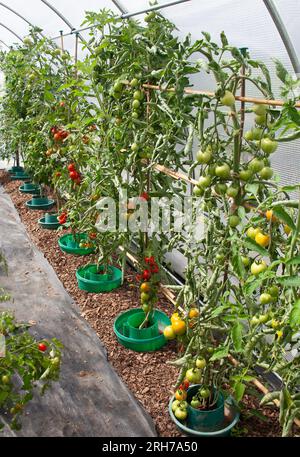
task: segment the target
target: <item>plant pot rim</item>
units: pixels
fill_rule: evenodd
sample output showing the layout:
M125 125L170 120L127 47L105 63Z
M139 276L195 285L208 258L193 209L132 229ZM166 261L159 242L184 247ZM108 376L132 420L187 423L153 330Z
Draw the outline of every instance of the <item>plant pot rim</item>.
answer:
M178 428L182 431L191 436L206 437L214 437L223 436L227 433L230 432L233 427L238 423L240 415L237 405L234 399L231 397L226 398L224 404L230 407L235 409L233 418L229 424L225 428L214 431L208 431L206 432L202 431L198 431L190 428L185 425L178 420L172 410L172 404L175 399L175 394L170 398L169 405L169 413L171 418Z
M217 406L213 409L201 409L195 408L190 405L190 403L188 403L188 407L192 409L193 411L197 411L200 413L202 412L206 414L210 414L214 413L220 409L224 408L224 405L225 401L223 393L221 389L218 390L214 385L212 388L214 391L218 391L218 395L217 400L218 401L220 396L223 402L221 405ZM203 387L203 384L191 384L187 390L187 394L197 387L197 391L198 390L202 387Z

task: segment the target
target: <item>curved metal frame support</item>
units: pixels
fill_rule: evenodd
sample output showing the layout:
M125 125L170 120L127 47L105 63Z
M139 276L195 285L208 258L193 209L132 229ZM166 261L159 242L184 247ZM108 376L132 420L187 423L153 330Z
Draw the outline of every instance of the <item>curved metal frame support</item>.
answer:
M10 45L9 47L4 41L0 39L0 43L1 43L9 49L10 49Z
M295 49L293 45L292 41L282 20L279 12L273 0L263 0L266 7L278 31L283 42L290 59L295 72L298 79L300 79L300 63Z
M23 39L16 33L8 27L2 23L0 23L0 27L1 26L6 29L10 32L22 42L23 42Z
M130 13L122 14L122 19L130 18L131 17L142 14L147 13L153 11L159 10L172 6L190 1L191 0L176 0L163 4L158 5L158 4L136 12Z
M19 13L13 9L9 6L5 4L2 2L0 2L0 6L4 7L5 8L20 18L24 21L29 25L34 28L37 27L32 24L32 23ZM40 35L44 38L45 38L45 35L43 33L39 32Z
M114 4L119 10L122 14L126 14L127 12L126 8L125 8L119 0L111 0Z
M78 37L79 37L82 43L84 43L88 50L89 49L90 50L86 41L83 37L68 20L64 15L46 0L41 0L44 4L54 12L70 29L71 31L71 36L74 32L74 34L78 33ZM60 37L67 36L61 32ZM54 39L56 38L52 38L52 40Z

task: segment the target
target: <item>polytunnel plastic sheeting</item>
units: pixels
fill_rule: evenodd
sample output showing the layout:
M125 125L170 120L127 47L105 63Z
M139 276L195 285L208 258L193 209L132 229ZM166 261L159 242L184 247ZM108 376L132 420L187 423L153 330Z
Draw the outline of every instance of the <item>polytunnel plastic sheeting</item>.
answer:
M0 251L4 253L8 263L8 277L0 269L0 283L13 299L9 302L0 304L0 311L11 309L19 322L36 322L29 331L39 340L46 338L57 338L63 343L61 374L58 382L53 383L43 397L35 395L22 418L22 429L18 432L12 431L7 427L1 432L1 436L55 436L68 437L72 436L91 437L155 437L156 433L153 421L118 376L108 361L106 350L95 332L81 315L78 307L66 291L48 262L32 243L10 198L0 185ZM7 417L0 416L5 421Z

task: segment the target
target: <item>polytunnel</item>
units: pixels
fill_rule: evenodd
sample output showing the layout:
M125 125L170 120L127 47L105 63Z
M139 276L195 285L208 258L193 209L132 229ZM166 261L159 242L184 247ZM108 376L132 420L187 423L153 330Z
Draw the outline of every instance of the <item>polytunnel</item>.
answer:
M299 376L300 318L299 242L300 224L300 100L299 83L300 69L299 6L297 0L88 0L74 3L69 0L8 0L0 3L0 437L101 437L103 451L135 452L137 437L144 438L140 448L160 438L178 438L172 450L179 451L183 437L194 452L201 437L260 437L299 436L300 418ZM119 437L128 438L128 447L119 444Z

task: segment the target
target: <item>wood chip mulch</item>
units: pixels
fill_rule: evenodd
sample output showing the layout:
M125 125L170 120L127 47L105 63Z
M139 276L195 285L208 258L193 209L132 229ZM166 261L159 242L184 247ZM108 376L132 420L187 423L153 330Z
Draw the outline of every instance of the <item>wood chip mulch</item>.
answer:
M81 314L95 330L101 341L107 349L108 359L120 377L154 420L159 435L169 437L182 436L169 417L168 410L168 403L172 387L176 380L178 371L175 367L166 364L167 360L176 360L176 343L170 343L161 350L151 353L138 353L129 350L118 344L113 331L113 321L120 312L139 306L139 290L134 286L136 273L128 267L125 284L118 290L105 294L97 294L87 293L78 289L75 273L77 268L90 262L90 257L77 257L62 253L56 243L62 232L43 230L37 224L38 219L43 216L43 211L31 211L26 208L25 203L30 197L19 192L20 181L6 183L6 174L0 170L0 181L11 198L30 237L34 243L45 256L54 269L65 288L80 308ZM242 416L236 434L244 436L280 436L281 432L278 423L278 411L273 408L260 408L258 400L251 396L246 396ZM163 296L159 296L158 308L170 315L173 311L173 307ZM256 415L251 414L252 407L260 412ZM267 420L262 420L260 414L265 416Z

